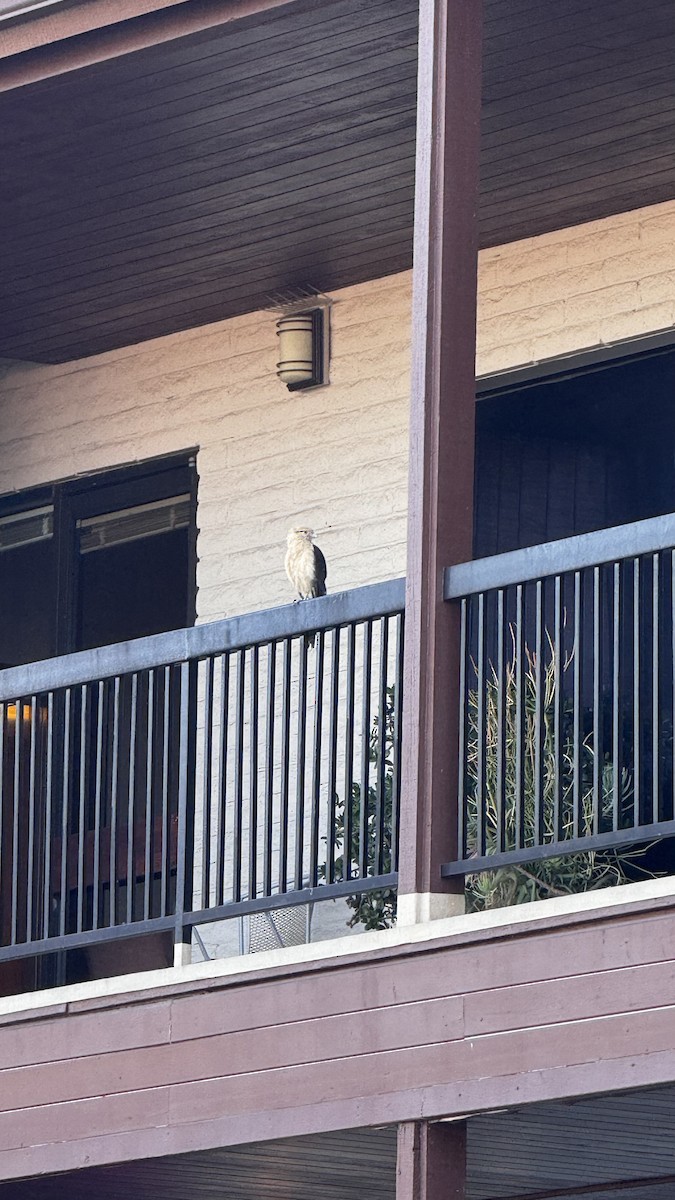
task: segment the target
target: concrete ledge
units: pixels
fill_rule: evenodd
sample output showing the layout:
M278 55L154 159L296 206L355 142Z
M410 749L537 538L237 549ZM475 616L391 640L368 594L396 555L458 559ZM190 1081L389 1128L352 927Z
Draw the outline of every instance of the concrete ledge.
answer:
M463 893L412 893L410 894L399 894L397 904L397 927L400 931L409 926L432 921L457 917L465 913L465 899Z
M38 992L0 998L0 1020L30 1014L47 1015L46 1010L64 1011L64 1006L102 999L114 1000L134 994L139 1001L144 995L162 989L229 980L238 981L273 975L278 970L288 971L288 967L323 966L357 961L400 949L430 947L442 943L484 941L577 924L614 915L636 916L652 908L660 910L675 906L675 876L646 881L568 897L560 897L486 912L464 914L399 925L391 929L268 951L251 956L214 960L67 985ZM418 895L411 906L421 913L427 902Z

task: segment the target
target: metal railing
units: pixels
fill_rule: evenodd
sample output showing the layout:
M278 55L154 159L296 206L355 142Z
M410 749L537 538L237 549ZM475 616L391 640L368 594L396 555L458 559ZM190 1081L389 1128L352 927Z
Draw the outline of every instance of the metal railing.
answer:
M673 787L675 776L675 515L669 515L463 564L446 571L445 598L461 604L461 705L458 861L443 866L445 877L581 851L602 850L675 834Z
M191 926L222 918L395 886L399 797L404 581L398 581L0 671L0 961L145 933L171 931L178 940L188 940Z

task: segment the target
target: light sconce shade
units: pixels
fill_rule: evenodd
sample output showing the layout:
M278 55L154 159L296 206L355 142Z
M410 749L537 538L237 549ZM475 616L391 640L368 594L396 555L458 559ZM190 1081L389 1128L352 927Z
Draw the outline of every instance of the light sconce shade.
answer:
M279 356L277 364L277 375L290 391L320 386L328 382L329 310L326 305L286 312L278 319L276 325L279 342Z

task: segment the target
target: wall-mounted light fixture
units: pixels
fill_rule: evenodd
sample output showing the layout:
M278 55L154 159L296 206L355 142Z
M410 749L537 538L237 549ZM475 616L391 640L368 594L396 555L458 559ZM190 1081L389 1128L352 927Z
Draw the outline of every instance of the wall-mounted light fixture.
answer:
M279 305L277 311L281 313L277 320L278 351L277 376L291 391L326 385L329 381L330 331L330 313L331 301L325 296L314 295Z

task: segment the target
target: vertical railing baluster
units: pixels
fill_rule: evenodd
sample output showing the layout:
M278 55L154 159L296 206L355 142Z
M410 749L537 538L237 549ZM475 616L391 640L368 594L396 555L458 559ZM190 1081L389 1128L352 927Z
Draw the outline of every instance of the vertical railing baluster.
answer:
M640 718L641 714L641 649L640 645L641 633L641 593L640 578L641 572L640 559L636 557L633 561L633 784L634 796L633 825L639 825L642 819L641 786L642 759Z
M313 887L317 886L320 826L320 803L323 719L323 700L325 633L322 629L316 634L315 653L314 723L313 738L311 801L311 820L309 870L309 884Z
M481 592L478 596L477 631L477 703L476 726L477 749L476 768L476 856L483 856L486 852L487 808L486 767L487 761L487 722L486 705L487 701L485 637L485 593Z
M544 601L542 580L538 580L534 589L534 808L532 832L534 846L543 846L545 829L544 763L544 708L545 704L544 689Z
M193 725L195 720L195 704L197 684L197 662L183 661L179 669L179 741L178 764L178 791L175 910L175 944L190 944L190 932L184 921L185 914L193 908L194 827L194 753Z
M514 849L524 848L525 800L524 762L525 748L525 707L524 698L525 676L524 647L524 605L523 584L518 584L516 588L515 653L515 745L514 749L515 761L514 765L515 785L514 824Z
M675 550L670 550L670 633L671 641L670 645L671 663L670 722L671 726L670 749L670 814L675 818Z
M553 840L560 840L563 836L563 734L563 670L562 603L562 576L556 575L554 581L554 621L553 644L553 789L552 832Z
M505 599L504 590L500 588L497 593L497 655L496 676L493 680L496 691L496 718L495 743L495 812L496 852L501 854L505 850L506 830L506 698L505 658Z
M612 701L612 827L616 832L620 826L622 759L621 734L621 592L622 567L619 561L613 565L613 646L612 650L613 668Z
M37 773L37 748L39 709L36 696L32 695L30 706L29 784L28 838L27 859L28 866L26 896L26 940L31 941L34 937L33 923L36 880L35 875L35 829L36 807Z
M143 913L144 920L149 920L151 911L151 886L154 869L154 813L153 798L155 770L155 737L154 733L155 713L155 669L150 669L148 673L147 686L147 718L145 774L145 810L144 851Z
M303 887L304 853L305 782L306 764L307 691L307 667L308 645L304 636L298 642L299 664L297 733L296 786L295 837L295 887L298 891Z
M364 623L363 630L362 716L361 729L361 762L358 849L359 877L366 878L369 872L370 784L371 729L370 725L372 662L372 646L373 624L371 619Z
M121 681L119 676L114 679L113 710L112 770L111 793L109 867L109 926L115 925L117 917L117 831L118 821L120 734L120 695Z
M390 618L385 616L380 619L380 662L378 704L376 761L376 804L374 824L373 873L382 874L384 870L383 861L383 851L386 834L385 830L386 818L385 804L388 728L388 686L389 630Z
M603 801L603 750L601 693L602 668L601 601L602 603L601 570L597 565L593 570L593 663L592 667L593 687L593 801L592 822L590 830L585 826L584 832L596 835L599 831L602 817Z
M201 888L201 906L204 910L209 906L211 889L211 844L212 840L211 819L212 793L213 733L213 702L215 661L211 655L204 664L205 679L204 696L204 714L202 800L202 865Z
M6 799L5 778L4 766L7 747L6 729L8 720L8 703L4 701L0 707L0 849L3 845L4 831L4 811ZM6 891L5 878L8 868L4 855L0 854L0 895L3 899ZM4 945L6 923L0 924L0 942Z
M84 875L85 859L86 808L87 750L88 687L85 683L80 690L80 740L79 791L77 861L77 887L76 906L77 910L76 925L77 932L81 932L83 928L85 892L85 879Z
M164 666L163 674L162 747L161 791L160 862L160 913L163 917L169 914L170 837L169 813L170 805L170 740L171 718L172 674L170 666Z
M135 812L136 768L137 729L138 711L138 675L133 673L131 683L130 733L129 742L129 765L127 819L127 850L126 873L126 919L128 925L133 922L134 906L135 873L134 842Z
M6 800L5 775L4 766L8 740L6 735L8 719L8 702L3 702L0 706L0 850L4 843L4 812ZM6 892L5 878L8 870L8 865L3 854L0 854L0 897L4 903L4 896ZM6 922L0 923L0 944L5 945L6 927Z
M43 908L42 937L47 938L50 934L51 896L51 886L52 819L54 782L53 772L54 736L54 693L49 691L47 699L47 733L46 756L44 852L43 869L43 893L42 900ZM3 706L3 718L0 727L0 761L4 761L4 738L6 706ZM0 845L2 836L2 813L4 802L3 772L0 770Z
M105 690L104 681L98 681L97 688L96 754L95 771L93 863L92 918L92 928L97 929L102 919L100 889L100 872L101 830L103 783L104 758L103 753L104 703Z
M23 732L23 701L20 697L15 703L14 739L13 788L12 806L11 899L11 935L10 939L12 945L16 943L18 930L18 889L20 858L20 789L22 760L21 747Z
M266 897L272 894L273 826L274 774L276 695L276 672L277 642L271 642L267 649L267 695L265 749L265 794L264 827L263 886L263 893Z
M289 815L291 712L292 643L288 636L284 641L283 664L283 691L282 700L280 810L279 886L279 890L282 894L288 890L288 835Z
M582 679L582 582L581 573L578 569L574 574L574 631L573 654L573 799L572 838L578 837L580 832L582 784L581 779L582 718L581 703Z
M467 661L469 650L467 642L468 609L469 601L464 597L461 601L460 617L459 730L458 763L458 781L457 832L458 854L459 858L465 858L469 852L467 821ZM401 675L399 670L398 680L400 686ZM480 803L478 795L476 797L476 805Z
M652 616L652 782L651 819L654 823L659 820L660 798L660 593L660 555L656 552L652 557L652 587L653 593Z
M69 822L70 747L72 738L71 723L71 688L65 688L63 712L64 716L62 775L61 790L61 853L60 876L60 909L59 932L61 936L65 936L66 928L68 894L67 887L67 858Z
M229 716L230 659L229 653L225 653L221 660L220 730L219 763L219 786L217 832L216 883L216 905L223 905L225 895L225 886L228 780Z
M243 805L243 762L245 711L245 649L240 649L237 654L236 705L235 750L235 773L233 837L233 899L236 903L241 900L242 868L242 827Z
M258 759L259 737L259 647L255 645L251 648L250 693L249 766L249 815L248 824L249 828L248 883L248 896L253 900L257 895L258 803Z
M336 822L337 754L339 702L340 628L338 625L333 631L331 666L330 714L329 729L328 794L328 823L326 845L326 883L333 883L335 879L336 839L335 820Z
M543 580L537 580L535 587L535 658L534 669L535 679L534 750L534 800L533 845L541 845L545 842L546 800L544 792L544 740L545 728L544 713L545 703L544 686L545 682L544 663L543 606Z
M396 872L398 864L400 800L401 788L403 678L403 667L405 616L402 611L397 617L396 666L394 687L393 752L391 823L391 850L388 870Z
M347 663L345 711L345 765L344 838L343 861L343 879L352 879L353 822L353 756L354 734L355 675L356 629L353 624L348 627L347 652Z

